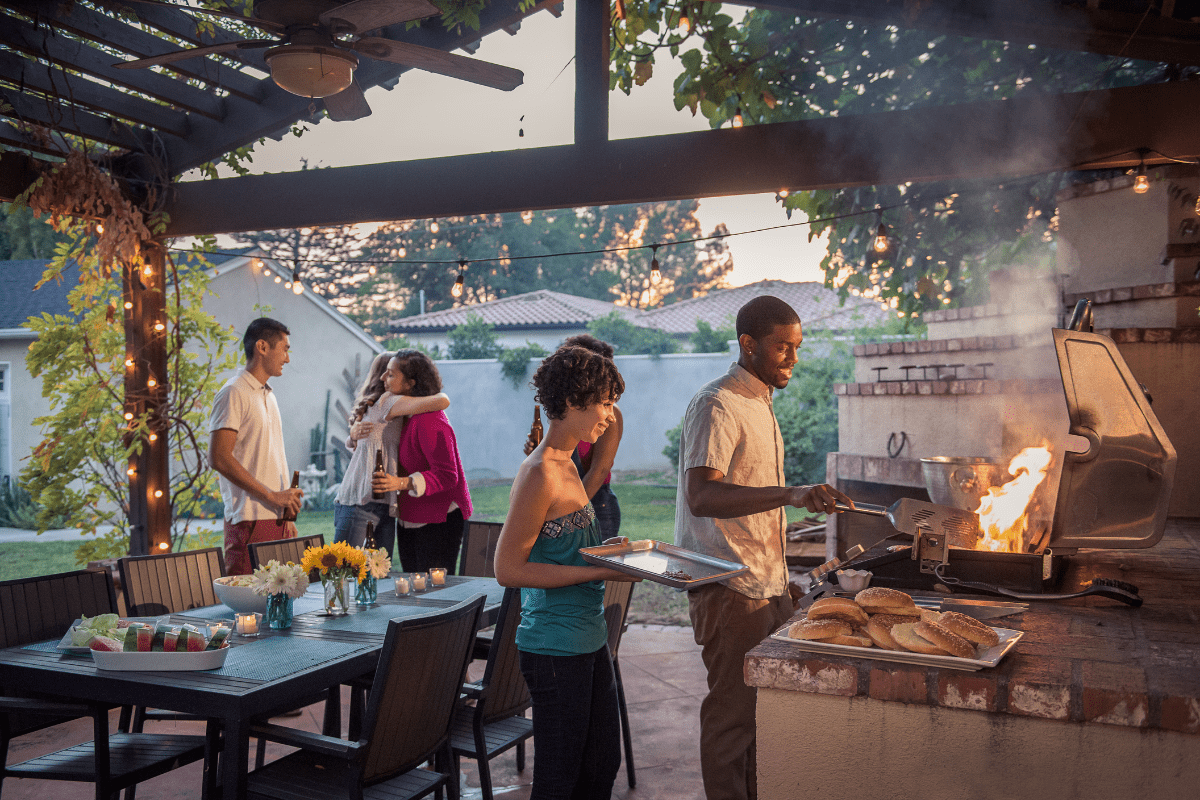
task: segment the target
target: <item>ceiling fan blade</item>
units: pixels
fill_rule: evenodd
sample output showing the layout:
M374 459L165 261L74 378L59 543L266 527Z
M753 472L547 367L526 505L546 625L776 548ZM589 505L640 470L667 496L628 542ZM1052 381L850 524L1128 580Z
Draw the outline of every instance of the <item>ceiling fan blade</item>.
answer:
M115 63L113 67L119 69L134 69L167 64L192 58L226 52L237 49L250 49L266 47L276 44L276 40L262 39L260 40L249 40L198 47L165 53L145 58Z
M372 58L399 64L507 91L514 89L523 82L523 73L519 70L418 45L375 37L363 37L350 45L354 50Z
M354 0L320 14L319 21L333 30L335 34L341 34L367 31L440 14L441 10L427 0Z
M331 120L338 121L350 121L362 118L371 114L371 110L365 99L364 93L357 83L353 82L350 86L338 93L323 98L325 106Z
M129 4L139 4L171 8L181 11L198 13L230 19L252 25L271 32L280 33L284 32L285 26L265 20L245 16L226 8L213 8L184 5L156 0L104 0L104 5L113 6L121 6Z

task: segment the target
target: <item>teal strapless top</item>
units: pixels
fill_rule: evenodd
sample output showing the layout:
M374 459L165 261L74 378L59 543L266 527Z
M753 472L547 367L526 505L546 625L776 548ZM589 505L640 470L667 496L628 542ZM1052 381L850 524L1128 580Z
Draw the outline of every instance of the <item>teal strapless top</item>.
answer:
M516 642L519 650L538 654L561 656L593 653L604 645L608 637L603 608L604 581L591 581L553 589L523 588L521 622L516 633ZM587 566L578 548L600 545L602 540L598 522L590 502L585 507L556 519L545 522L529 555L529 562L581 566Z

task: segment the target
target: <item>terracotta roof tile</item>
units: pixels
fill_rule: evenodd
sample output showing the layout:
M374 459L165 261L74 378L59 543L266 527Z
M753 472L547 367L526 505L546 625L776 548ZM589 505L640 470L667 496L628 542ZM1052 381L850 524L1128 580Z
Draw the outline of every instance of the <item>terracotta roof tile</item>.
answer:
M466 322L471 314L479 315L487 323L502 329L533 327L583 326L590 321L607 315L615 310L635 323L640 311L600 300L575 296L548 290L539 290L486 302L392 320L388 326L396 333L449 329Z

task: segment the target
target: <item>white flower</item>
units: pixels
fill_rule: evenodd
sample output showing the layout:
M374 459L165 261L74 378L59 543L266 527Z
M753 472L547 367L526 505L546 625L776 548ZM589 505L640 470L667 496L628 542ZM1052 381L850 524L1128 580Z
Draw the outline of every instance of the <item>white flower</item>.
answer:
M294 599L303 596L308 588L309 582L307 572L300 566L290 563L282 564L275 560L271 560L265 565L261 566L253 573L254 583L253 587L255 592L262 595L285 594Z
M382 550L375 549L366 551L367 559L367 568L370 574L377 579L385 578L390 573L391 567L390 557Z

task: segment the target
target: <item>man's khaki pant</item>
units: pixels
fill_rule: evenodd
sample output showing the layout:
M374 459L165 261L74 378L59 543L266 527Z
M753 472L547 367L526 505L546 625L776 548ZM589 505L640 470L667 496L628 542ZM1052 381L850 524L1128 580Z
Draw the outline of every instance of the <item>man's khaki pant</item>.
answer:
M709 584L689 592L689 609L696 643L702 647L702 658L707 670L709 693L702 702L700 714L701 736L700 746L702 775L707 800L752 800L756 799L755 718L756 689L746 686L744 679L744 659L747 652L785 623L793 613L793 605L788 595L760 600L747 597L720 584Z

